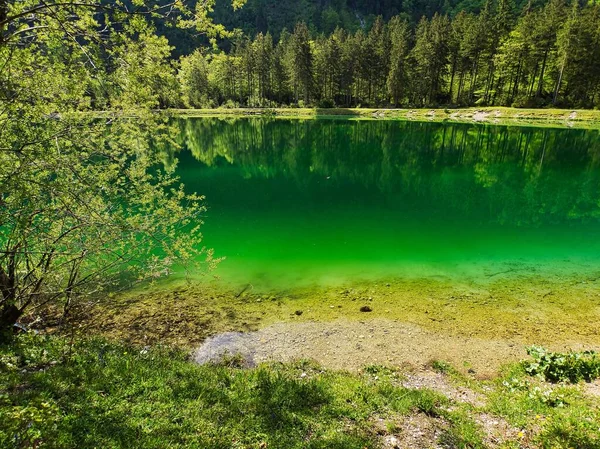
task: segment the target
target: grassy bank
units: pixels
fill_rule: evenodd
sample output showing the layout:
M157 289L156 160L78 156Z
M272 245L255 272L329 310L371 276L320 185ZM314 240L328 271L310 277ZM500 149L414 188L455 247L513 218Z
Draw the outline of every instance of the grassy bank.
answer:
M180 116L192 117L211 116L261 116L307 118L340 116L352 118L423 120L490 123L547 126L563 126L593 128L600 128L600 111L592 110L536 109L522 109L502 107L480 107L482 108L432 109L381 109L359 108L334 108L330 109L288 108L264 109L243 108L233 109L172 109L167 112Z
M102 340L81 340L71 345L67 338L21 336L13 345L0 347L0 447L124 447L264 448L326 448L431 447L474 448L493 447L600 448L598 399L586 385L551 384L527 375L522 365L509 366L496 380L479 381L459 374L446 364L434 362L428 377L378 366L367 366L358 374L330 371L309 362L262 365L252 369L239 369L234 358L217 365L198 366L188 361L185 354L165 348L138 348L109 343ZM435 379L429 385L422 379Z

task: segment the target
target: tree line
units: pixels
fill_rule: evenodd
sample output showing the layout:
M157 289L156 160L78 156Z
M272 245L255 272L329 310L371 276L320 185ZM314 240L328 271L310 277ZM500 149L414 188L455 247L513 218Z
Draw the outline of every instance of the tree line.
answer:
M345 107L408 107L490 105L524 107L569 107L592 108L600 105L600 4L593 2L583 4L578 0L552 0L535 8L530 2L519 11L511 0L487 0L478 14L463 11L452 17L437 13L414 24L402 16L395 16L386 22L379 16L368 31L361 29L353 33L337 27L332 33L313 35L305 23L298 23L292 32L283 31L276 42L269 32L234 38L230 51L224 52L213 48L199 48L164 70L172 74L172 82L161 83L162 90L170 86L180 91L164 93L164 106L207 107L265 107L288 106Z

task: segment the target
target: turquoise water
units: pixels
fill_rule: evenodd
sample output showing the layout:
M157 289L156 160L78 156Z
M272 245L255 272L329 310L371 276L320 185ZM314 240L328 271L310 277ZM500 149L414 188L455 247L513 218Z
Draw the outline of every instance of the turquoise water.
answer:
M173 150L168 157L179 159L178 173L188 189L205 195L208 208L203 229L205 244L226 258L215 272L226 283L269 288L290 288L296 286L342 284L348 281L414 277L449 277L478 282L518 274L563 275L600 269L600 133L590 130L382 120L314 119L309 120L250 118L239 119L199 118L179 120L181 150Z

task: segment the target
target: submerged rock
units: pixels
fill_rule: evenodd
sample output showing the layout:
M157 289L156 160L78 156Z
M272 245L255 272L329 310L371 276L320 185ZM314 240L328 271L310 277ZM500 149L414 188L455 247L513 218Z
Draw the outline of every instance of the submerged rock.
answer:
M360 309L361 312L372 312L372 308L369 306L362 306Z
M252 367L256 365L254 358L256 354L257 338L255 333L227 332L208 338L195 352L193 357L195 362L201 364L218 363L229 357L233 357L238 358L243 366Z

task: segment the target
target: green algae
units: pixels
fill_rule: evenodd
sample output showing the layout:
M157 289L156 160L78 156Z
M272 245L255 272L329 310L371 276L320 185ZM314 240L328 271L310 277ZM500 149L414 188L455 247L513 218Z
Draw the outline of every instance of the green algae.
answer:
M600 336L597 331L597 323L600 318L600 296L598 292L598 280L588 278L548 279L531 276L491 282L487 285L459 285L453 282L434 280L390 280L386 282L353 284L346 287L320 287L302 288L266 294L247 290L242 292L227 290L215 285L189 284L177 282L172 285L152 288L116 299L110 306L103 306L103 320L92 325L102 333L139 342L171 342L191 348L210 335L227 331L252 331L279 322L326 322L382 319L414 324L428 330L448 335L491 340L509 341L517 345L542 344L556 349L600 347ZM359 311L366 304L372 312Z

